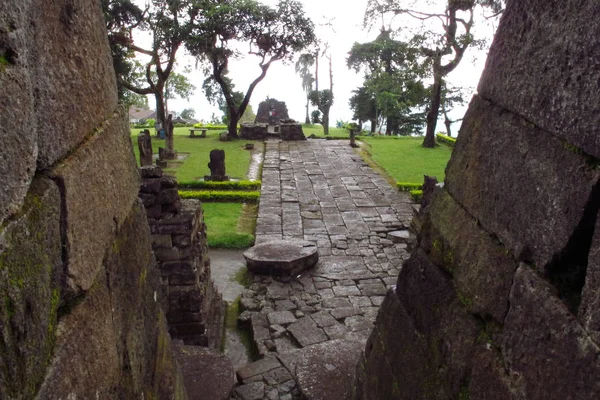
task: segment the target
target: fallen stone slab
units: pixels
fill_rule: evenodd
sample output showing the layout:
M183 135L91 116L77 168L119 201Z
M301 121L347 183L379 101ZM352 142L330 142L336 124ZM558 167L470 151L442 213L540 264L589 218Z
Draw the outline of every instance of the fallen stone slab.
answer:
M304 270L311 268L317 263L319 258L316 246L306 241L276 240L260 243L243 253L249 271L258 274L269 274L273 276L284 277L294 276Z
M365 341L353 340L333 340L281 354L278 358L293 376L300 390L307 400L345 400L350 398L357 364L365 345Z
M406 244L413 243L416 239L414 235L407 230L398 230L396 231L388 232L388 237L392 242L397 243L404 243Z
M176 356L183 373L184 383L189 400L228 400L232 392L234 381L233 367L229 358L222 354L204 347L196 346L177 346Z
M304 317L299 319L288 327L288 330L294 337L302 347L312 345L326 341L328 338L324 331L318 327L315 321L309 317Z
M238 369L236 373L237 378L240 383L250 380L252 378L270 371L281 367L280 362L276 358L268 357L263 359L262 359L246 365Z

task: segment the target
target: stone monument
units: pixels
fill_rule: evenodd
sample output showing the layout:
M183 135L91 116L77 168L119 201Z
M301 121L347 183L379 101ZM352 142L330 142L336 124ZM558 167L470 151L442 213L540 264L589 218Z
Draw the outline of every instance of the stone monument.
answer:
M220 149L213 149L210 153L210 161L208 164L211 174L204 177L205 181L229 181L229 177L226 175L225 164L225 154L224 150Z
M140 158L140 166L145 166L152 165L152 144L151 140L150 131L148 129L141 131L138 135L138 146Z

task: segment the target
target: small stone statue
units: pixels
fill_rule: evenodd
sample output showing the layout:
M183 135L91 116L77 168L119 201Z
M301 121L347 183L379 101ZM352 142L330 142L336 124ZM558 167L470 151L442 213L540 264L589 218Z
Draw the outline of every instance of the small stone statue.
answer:
M138 146L140 158L140 166L144 167L145 166L152 165L152 147L151 140L150 131L146 129L147 130L141 131L138 135Z
M203 178L207 181L229 181L229 177L225 174L225 154L224 150L220 149L213 149L210 153L210 162L207 164L212 174Z

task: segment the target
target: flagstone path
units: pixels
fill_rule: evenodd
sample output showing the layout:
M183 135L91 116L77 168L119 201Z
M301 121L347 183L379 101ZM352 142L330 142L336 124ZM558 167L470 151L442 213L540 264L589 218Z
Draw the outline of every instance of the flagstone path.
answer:
M284 142L270 140L266 142L262 179L262 189L256 231L256 244L274 240L306 240L317 246L320 259L315 267L286 282L277 281L269 277L255 277L250 289L244 291L241 301L243 312L239 319L251 326L255 344L262 359L239 369L237 373L239 384L235 389L235 396L240 399L323 399L332 400L348 398L356 365L370 332L385 294L396 282L402 263L407 257L412 238L405 243L398 243L389 239L388 232L408 229L414 207L408 195L397 190L365 163L346 141L315 140Z

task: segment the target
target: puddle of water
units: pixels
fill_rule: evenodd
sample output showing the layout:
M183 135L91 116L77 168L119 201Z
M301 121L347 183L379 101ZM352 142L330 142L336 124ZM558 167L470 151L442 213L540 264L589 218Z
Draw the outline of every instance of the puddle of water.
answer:
M261 144L260 146L256 146L252 151L252 154L249 169L247 175L248 180L260 180L260 173L261 167L263 160L263 149L264 145Z
M211 276L215 284L222 295L224 300L228 302L228 308L242 293L244 287L234 280L235 274L246 265L245 260L242 254L244 250L224 249L209 249L209 255L211 262ZM231 360L235 368L251 362L249 354L249 350L243 342L239 331L230 329L226 327L224 352Z

